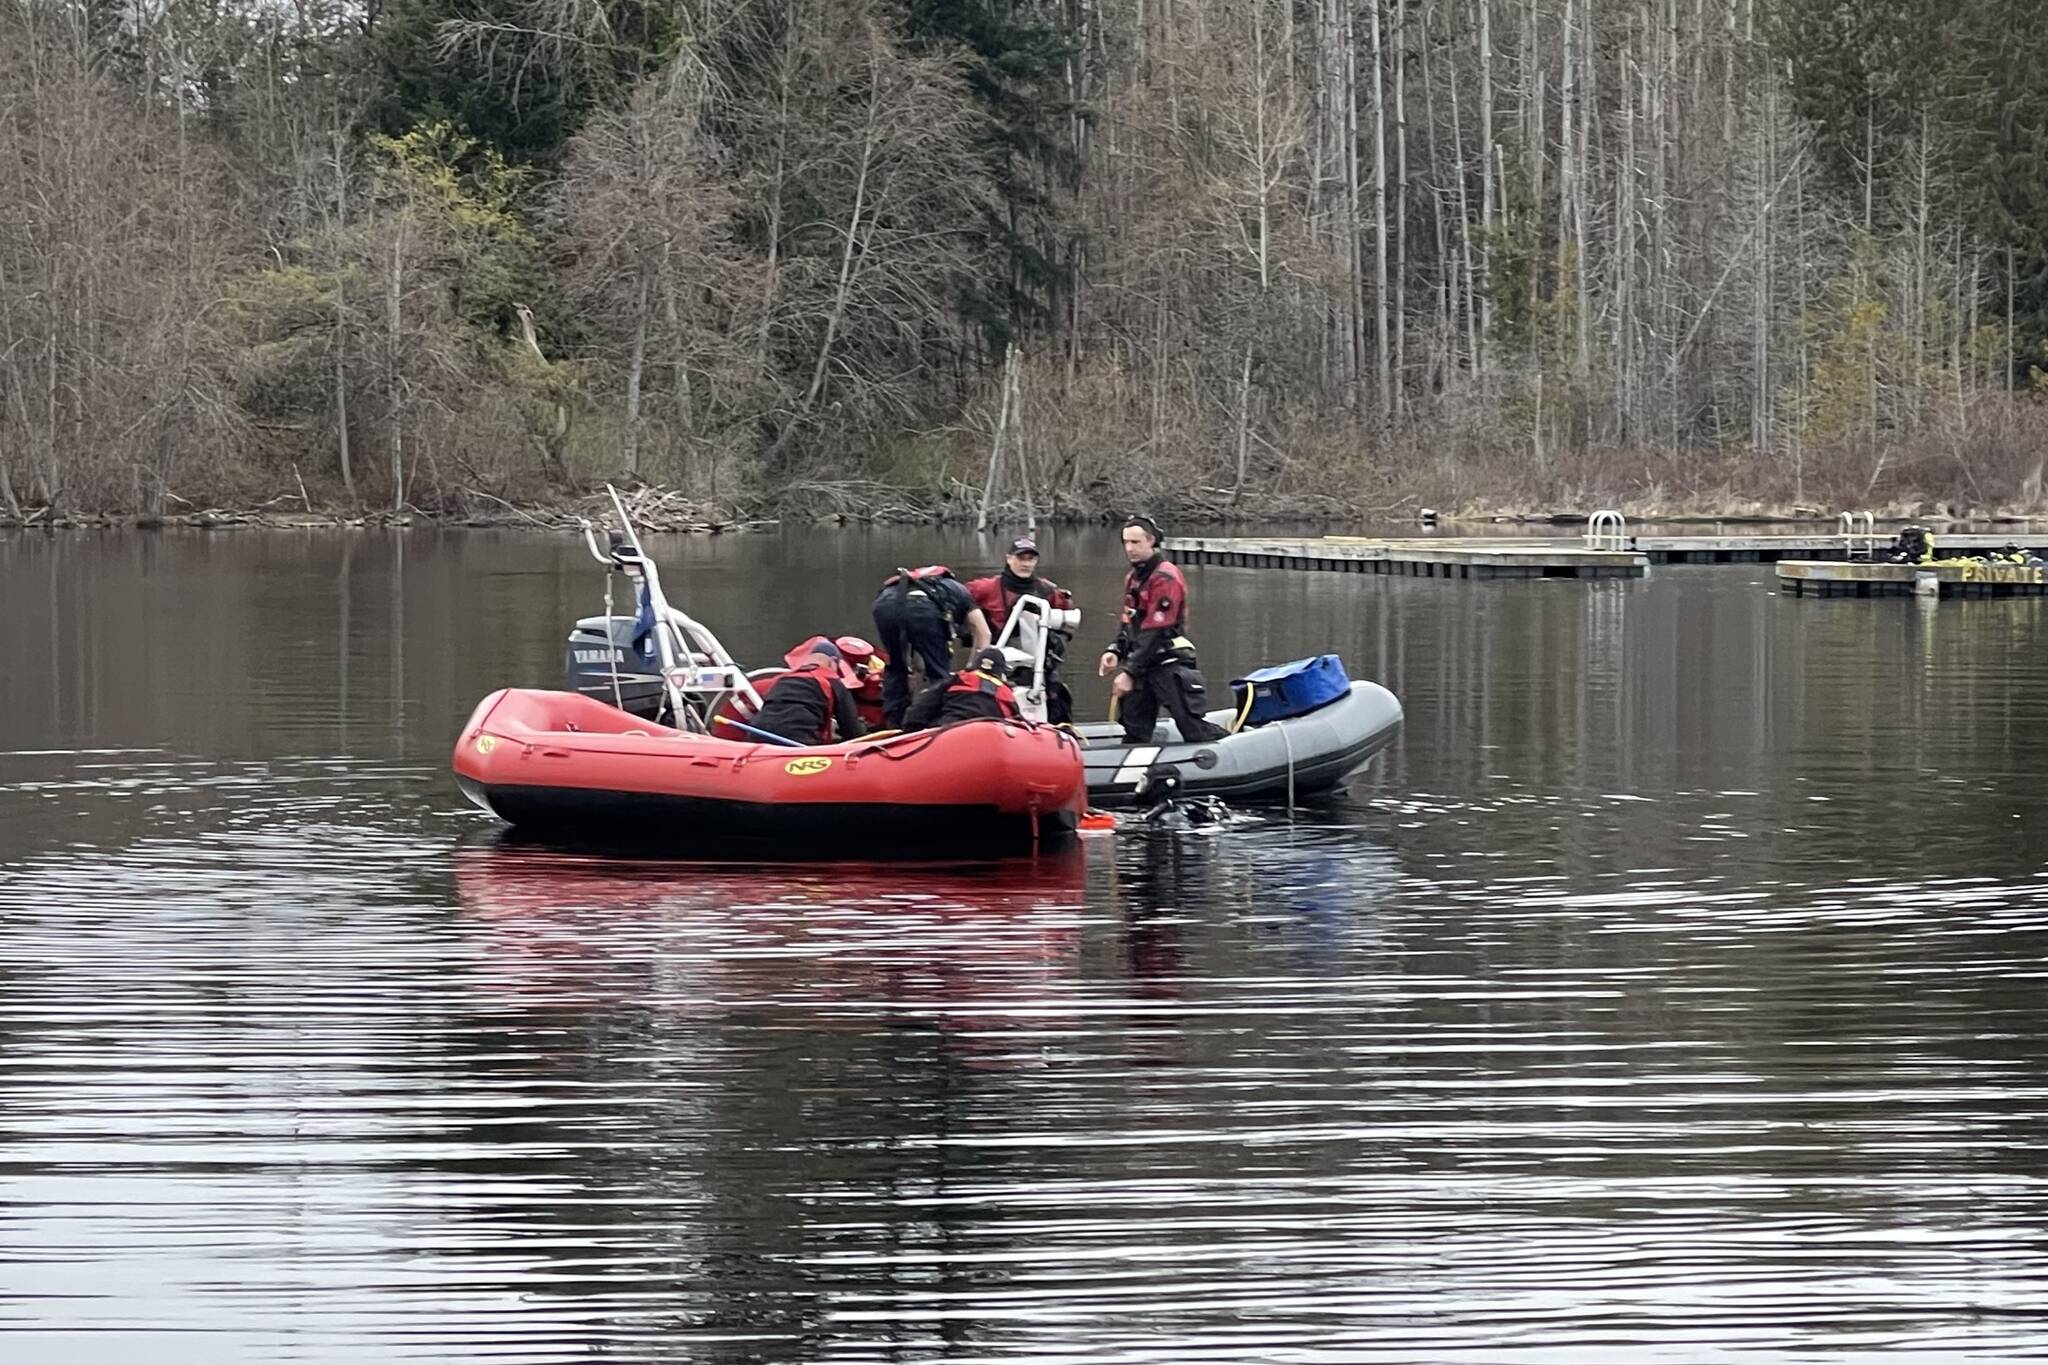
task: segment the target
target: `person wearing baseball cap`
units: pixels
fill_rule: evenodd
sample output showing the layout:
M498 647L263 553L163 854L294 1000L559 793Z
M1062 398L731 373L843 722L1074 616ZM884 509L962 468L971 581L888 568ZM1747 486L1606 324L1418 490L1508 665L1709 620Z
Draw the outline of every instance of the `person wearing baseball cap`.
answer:
M752 727L807 745L832 743L850 741L866 733L853 697L838 674L843 654L832 641L821 636L812 641L808 658L777 680L764 696L760 712L750 723Z
M1034 536L1025 533L1008 542L1003 572L968 582L967 588L989 623L993 639L999 637L1017 601L1024 596L1037 596L1057 610L1071 609L1074 604L1071 595L1051 580L1039 575L1040 548ZM1062 632L1052 631L1047 642L1047 719L1058 724L1071 719L1071 693L1057 677L1058 664L1063 660L1067 638ZM1018 628L1017 645L1029 652L1034 649L1038 620L1029 618Z
M1007 661L1001 649L991 646L977 650L967 670L926 688L911 702L901 727L907 732L937 727L974 719L1019 720L1022 711L1004 676Z

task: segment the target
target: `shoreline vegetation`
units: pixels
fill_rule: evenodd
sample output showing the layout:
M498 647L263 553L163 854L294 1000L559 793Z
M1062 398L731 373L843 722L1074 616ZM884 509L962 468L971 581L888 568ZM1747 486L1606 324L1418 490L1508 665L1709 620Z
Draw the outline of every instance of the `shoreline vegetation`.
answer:
M524 505L476 494L459 506L436 510L342 508L303 495L244 505L192 507L161 514L56 512L37 506L18 516L0 508L0 531L171 530L265 530L516 529L551 532L577 532L586 522L605 527L613 518L608 495L590 493ZM642 530L656 533L739 534L791 527L922 525L957 527L976 524L979 496L962 487L951 499L925 502L885 488L857 497L861 484L832 489L836 497L792 511L769 504L713 504L649 485L621 491L629 513ZM1408 498L1394 507L1352 509L1247 499L1235 515L1189 509L1179 522L1192 533L1231 535L1233 525L1285 523L1324 533L1362 524L1380 527L1396 538L1405 523L1417 537L1454 532L1459 526L1526 526L1529 536L1565 535L1585 525L1589 511L1464 507L1439 510ZM1762 527L1835 527L1839 515L1817 507L1739 502L1690 502L1649 506L1622 500L1618 507L1632 527L1708 523ZM2009 525L2048 520L2048 513L1918 501L1864 508L1881 527L1922 521L1936 525ZM1120 514L1053 509L1032 519L1023 509L1005 508L989 524L998 529L1027 525L1113 525Z
M1615 508L1634 518L1873 511L1883 519L2048 512L2048 24L2014 24L2009 0L1852 6L1833 0L1171 0L691 0L379 0L168 0L149 6L0 2L0 520L13 525L564 524L603 483L669 490L649 516L714 531L760 522L1091 521L1139 508L1175 523L1387 523Z

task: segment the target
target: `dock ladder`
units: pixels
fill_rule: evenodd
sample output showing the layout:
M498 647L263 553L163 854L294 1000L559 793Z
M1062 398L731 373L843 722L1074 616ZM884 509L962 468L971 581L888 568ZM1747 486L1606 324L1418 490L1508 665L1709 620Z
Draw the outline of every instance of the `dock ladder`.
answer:
M1624 552L1629 548L1625 517L1616 510L1597 510L1589 516L1583 538L1585 548L1590 551Z
M1868 511L1842 511L1838 517L1844 544L1844 558L1849 561L1870 561L1876 559L1877 539L1874 527L1874 514Z

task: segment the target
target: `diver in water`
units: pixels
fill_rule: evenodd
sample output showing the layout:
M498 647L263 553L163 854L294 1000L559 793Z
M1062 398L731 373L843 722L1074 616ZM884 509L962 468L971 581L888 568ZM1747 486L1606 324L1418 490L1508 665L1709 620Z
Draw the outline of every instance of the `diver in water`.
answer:
M1143 825L1174 829L1192 829L1213 827L1226 823L1230 813L1228 807L1217 796L1191 797L1181 795L1182 781L1177 768L1171 764L1154 764L1141 778L1135 791L1141 805L1138 819Z

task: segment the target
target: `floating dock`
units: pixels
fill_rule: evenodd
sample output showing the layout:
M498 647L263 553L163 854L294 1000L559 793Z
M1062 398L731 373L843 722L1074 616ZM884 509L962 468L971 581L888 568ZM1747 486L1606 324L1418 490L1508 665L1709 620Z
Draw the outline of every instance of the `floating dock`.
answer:
M1175 537L1168 550L1177 563L1444 578L1641 578L1650 561L1645 553L1626 549L1590 549L1576 539L1539 541L1476 538L1387 540L1335 536L1297 539Z
M1892 542L1867 531L1860 534L1613 535L1558 537L1450 537L1376 538L1341 536L1270 538L1240 537L1176 537L1170 551L1177 563L1462 579L1641 578L1652 564L1835 562L1873 567ZM2048 535L2034 528L2001 533L1936 533L1940 551L1969 553L2000 550L2013 543L2040 553L2048 549Z
M2048 566L2004 563L1948 564L1911 564L1780 561L1775 571L1781 590L1800 596L1874 597L1879 596L1976 597L2048 596Z
M1876 560L1891 547L1889 536L1873 544L1870 538L1851 538L1838 534L1773 534L1694 536L1635 535L1629 538L1657 563L1775 563L1791 560L1814 562L1846 562ZM2011 544L2038 551L2048 544L2048 536L2031 527L2006 533L1936 533L1936 544L1942 552L1980 553L2001 550Z

